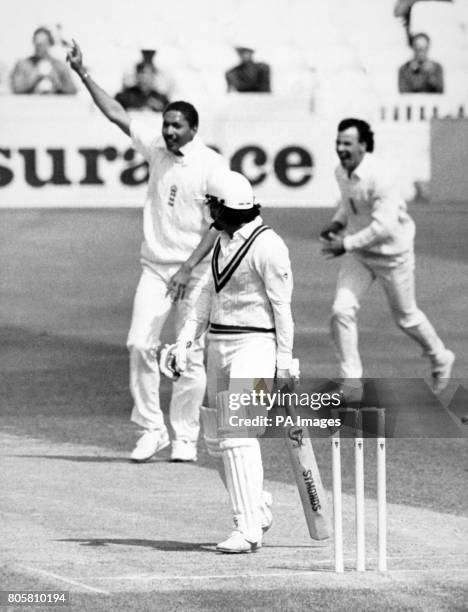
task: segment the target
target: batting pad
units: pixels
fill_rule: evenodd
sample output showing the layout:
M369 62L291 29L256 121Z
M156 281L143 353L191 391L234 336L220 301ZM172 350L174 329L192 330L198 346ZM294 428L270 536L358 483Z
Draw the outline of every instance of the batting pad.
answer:
M212 457L217 457L221 458L222 454L218 437L217 410L218 409L202 406L200 410L200 416L203 427L203 435L208 454Z
M258 440L247 440L256 444L231 448L223 448L223 457L226 479L226 485L230 496L235 524L247 540L252 543L261 542L262 534L262 515L260 509L262 498L263 468Z
M262 424L252 424L255 417L267 416L266 407L251 405L244 405L237 401L232 401L238 399L238 393L227 390L218 393L216 397L218 433L219 440L227 440L231 438L255 439L263 434L266 427Z
M245 406L242 406L238 409L234 411L231 407L231 395L230 391L223 391L218 393L216 397L217 413L217 426L218 436L220 440L224 440L234 437L248 438L248 432L247 427L231 425L230 418L235 415L241 419L247 417Z

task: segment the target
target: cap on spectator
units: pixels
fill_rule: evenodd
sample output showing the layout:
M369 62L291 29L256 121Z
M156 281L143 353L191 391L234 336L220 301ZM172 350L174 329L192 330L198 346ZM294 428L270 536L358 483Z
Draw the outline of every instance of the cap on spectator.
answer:
M255 47L248 44L244 44L248 41L242 41L242 43L236 43L234 46L234 47L236 51L248 51L253 52L255 51Z

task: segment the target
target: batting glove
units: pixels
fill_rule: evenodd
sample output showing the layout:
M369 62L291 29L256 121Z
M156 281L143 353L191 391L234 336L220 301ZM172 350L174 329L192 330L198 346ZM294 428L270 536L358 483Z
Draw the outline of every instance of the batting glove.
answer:
M161 350L160 354L159 365L160 372L170 380L177 380L182 372L187 368L187 350L191 343L179 342L171 345L166 344Z
M300 370L300 363L298 358L293 358L292 361L289 371L290 377L297 383L299 382L301 373Z
M278 369L276 373L277 379L282 385L290 391L292 391L299 382L300 378L300 372L299 359L293 358L289 369Z

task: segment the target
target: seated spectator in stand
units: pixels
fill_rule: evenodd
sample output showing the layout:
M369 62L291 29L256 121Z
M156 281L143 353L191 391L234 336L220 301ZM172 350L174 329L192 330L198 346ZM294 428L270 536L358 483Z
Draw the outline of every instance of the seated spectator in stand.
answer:
M162 93L156 90L154 83L156 71L155 66L151 63L143 61L136 65L136 84L125 88L115 96L116 100L127 110L137 109L138 110L151 110L157 112L162 112L170 100Z
M122 85L122 90L136 85L138 80L137 69L140 64L150 65L153 71L153 78L152 76L153 87L158 93L163 95L170 101L174 99L173 92L175 88L175 83L172 76L155 64L155 57L157 53L156 49L149 47L152 45L147 45L140 49L141 57L138 63L132 64L130 69L126 69L124 73Z
M55 44L50 30L44 27L37 28L33 35L34 54L28 58L18 61L11 74L11 87L13 92L17 94L75 94L77 90L69 70L65 63L52 56L49 49Z
M236 66L229 70L225 74L228 92L234 91L239 92L271 92L270 79L270 67L265 63L253 61L254 49L247 47L239 46L235 47L240 59L240 63Z
M439 63L428 59L428 52L430 44L430 39L428 35L424 33L419 33L412 36L411 41L411 45L414 54L414 58L399 68L398 81L399 89L400 93L443 93L444 89L443 68Z

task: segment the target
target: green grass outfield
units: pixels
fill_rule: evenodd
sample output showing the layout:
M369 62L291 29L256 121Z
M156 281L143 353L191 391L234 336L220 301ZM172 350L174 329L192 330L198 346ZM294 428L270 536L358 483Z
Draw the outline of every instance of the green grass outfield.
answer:
M388 440L388 498L395 523L389 532L390 576L380 579L348 572L342 578L330 573L330 551L316 551L306 536L282 440L267 439L262 442L266 477L280 502L274 514L278 519L261 553L229 559L215 554L209 549L226 531L227 504L212 465L201 444L198 466L174 466L164 462L168 455L141 467L125 461L138 433L128 420L131 404L128 388L125 341L139 269L138 256L141 237L141 211L128 209L50 210L0 210L0 417L3 475L0 515L7 529L6 552L0 554L0 588L60 588L71 590L74 610L232 610L347 609L462 610L466 602L467 565L466 532L468 459L466 439L438 439ZM454 378L466 383L468 368L467 316L468 207L415 205L410 209L417 223L417 292L420 305L457 356ZM330 209L266 209L264 217L285 239L290 249L295 281L296 353L306 374L323 379L337 374L328 332L328 319L339 262L325 262L319 255L318 231L330 216ZM381 290L376 286L370 292L360 312L360 344L367 377L398 379L428 377L427 363L420 358L417 347L394 326ZM320 439L314 443L326 488L331 486L329 442ZM351 447L344 448L344 493L352 503L353 483ZM371 451L366 466L366 497L375 502L375 464ZM149 578L155 549L158 562L173 579ZM156 545L165 529L179 545ZM352 567L353 541L350 534L347 541L347 567ZM200 507L206 486L215 490L207 502L209 509ZM175 517L180 502L188 513L180 525ZM162 383L163 404L167 404L169 384ZM456 388L454 382L443 397L447 403ZM182 489L168 486L173 474ZM122 576L137 576L129 587ZM416 537L418 517L423 536ZM288 511L295 515L293 527L288 520ZM130 518L123 515L127 506L132 508Z

